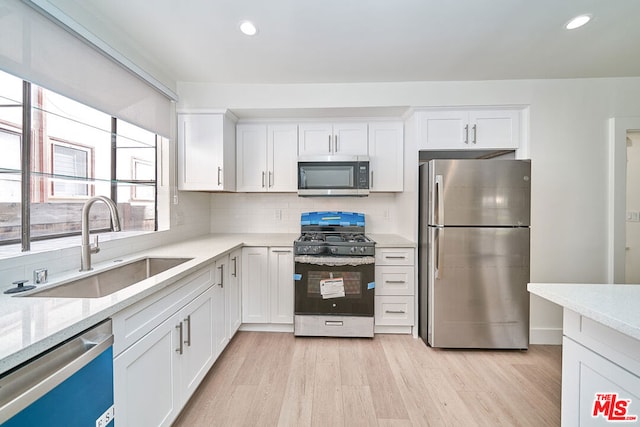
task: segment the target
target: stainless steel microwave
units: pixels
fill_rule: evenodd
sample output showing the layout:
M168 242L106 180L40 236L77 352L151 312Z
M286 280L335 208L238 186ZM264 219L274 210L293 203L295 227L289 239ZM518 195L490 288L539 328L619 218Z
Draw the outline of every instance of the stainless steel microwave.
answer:
M367 196L369 192L369 156L301 156L298 160L298 195L303 196Z

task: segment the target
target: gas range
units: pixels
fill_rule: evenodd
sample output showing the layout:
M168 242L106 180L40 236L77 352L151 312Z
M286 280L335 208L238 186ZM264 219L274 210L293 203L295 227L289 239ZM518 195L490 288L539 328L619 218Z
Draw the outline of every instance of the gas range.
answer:
M345 212L311 212L302 215L301 226L301 235L294 243L294 251L296 255L351 256L373 256L375 252L375 243L364 234L364 214Z
M294 335L301 336L374 337L375 296L375 243L365 235L364 214L345 212L312 212L301 214L301 235L294 243L294 279L297 283L294 287Z

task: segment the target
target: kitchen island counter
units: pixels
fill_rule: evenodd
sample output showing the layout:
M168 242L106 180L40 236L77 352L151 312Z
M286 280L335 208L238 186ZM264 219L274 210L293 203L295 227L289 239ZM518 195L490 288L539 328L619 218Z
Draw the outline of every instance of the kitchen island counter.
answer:
M114 293L100 298L61 298L14 296L0 293L0 375L74 336L118 312L174 283L224 254L244 246L291 246L298 235L285 233L275 234L214 234L118 257L117 261L123 263L144 257L184 257L193 259ZM58 283L89 275L74 270L49 276L49 283L39 286L38 289L54 286ZM92 274L113 266L116 259L104 262L95 263Z
M640 285L586 284L536 283L529 283L528 288L529 292L593 320L640 341Z
M527 288L531 293L563 306L562 395L561 413L562 425L607 425L611 421L637 421L640 414L640 309L640 285L560 284L530 284Z

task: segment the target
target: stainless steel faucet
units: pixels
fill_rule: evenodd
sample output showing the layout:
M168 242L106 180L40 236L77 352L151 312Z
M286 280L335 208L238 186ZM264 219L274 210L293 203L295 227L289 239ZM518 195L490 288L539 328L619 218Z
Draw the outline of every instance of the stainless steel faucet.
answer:
M103 196L95 196L85 202L82 211L82 229L81 266L80 271L87 271L92 270L91 261L91 254L98 253L100 249L98 243L98 236L95 234L95 242L92 246L89 241L89 212L92 205L97 201L102 201L108 206L110 213L110 217L113 231L120 231L121 228L119 216L116 205L110 198Z

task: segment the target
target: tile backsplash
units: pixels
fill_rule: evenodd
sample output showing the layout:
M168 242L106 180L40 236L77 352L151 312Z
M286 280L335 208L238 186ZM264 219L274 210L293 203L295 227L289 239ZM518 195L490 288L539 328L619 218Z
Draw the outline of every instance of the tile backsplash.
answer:
M377 193L371 194L367 197L300 197L296 194L286 193L221 193L211 195L211 233L218 233L247 233L298 233L300 229L300 216L302 212L317 211L343 211L360 212L365 213L366 231L370 233L395 233L396 206L394 193Z

